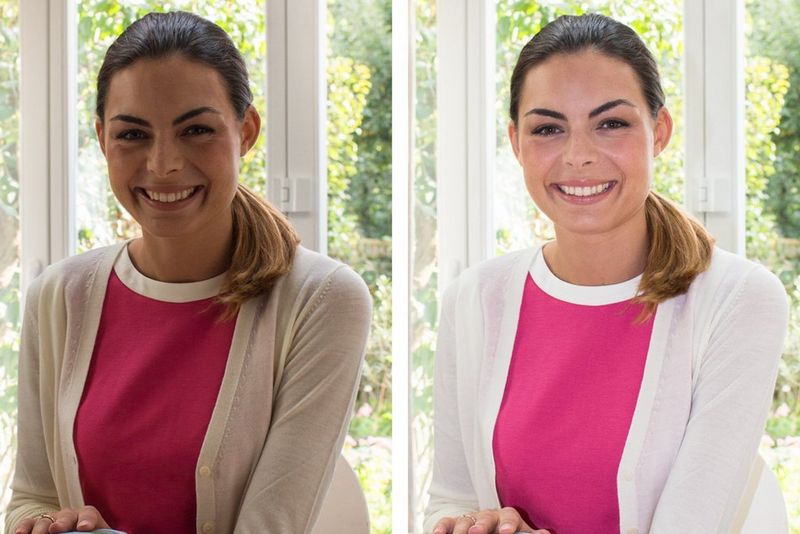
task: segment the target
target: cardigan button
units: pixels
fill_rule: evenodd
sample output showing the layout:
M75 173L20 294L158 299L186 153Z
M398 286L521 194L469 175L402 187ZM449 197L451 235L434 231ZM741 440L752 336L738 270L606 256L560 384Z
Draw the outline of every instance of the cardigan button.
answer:
M199 473L202 477L206 478L210 476L211 474L211 470L208 466L204 465L199 469Z
M627 530L627 534L638 534L639 532L638 528L631 528Z
M624 480L628 482L632 481L634 479L634 475L631 471L625 470L627 471L623 471L622 475Z
M214 530L214 526L212 522L210 521L206 521L202 526L202 532L205 534L211 534Z

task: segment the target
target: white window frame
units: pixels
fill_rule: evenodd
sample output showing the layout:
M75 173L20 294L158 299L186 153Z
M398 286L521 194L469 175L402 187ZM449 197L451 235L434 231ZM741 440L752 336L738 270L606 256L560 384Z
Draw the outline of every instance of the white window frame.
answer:
M20 0L21 69L21 138L20 167L22 254L22 293L44 267L76 252L75 195L77 148L76 102L77 96L77 4L75 0ZM304 246L325 253L327 237L327 205L325 29L325 0L267 0L268 68L266 124L268 159L267 197L286 212L301 236Z
M437 91L437 174L439 186L438 236L440 280L442 288L464 268L494 255L493 220L491 210L491 195L494 176L494 116L495 0L438 0L436 12L449 14L437 20L439 69ZM704 223L716 238L719 247L744 255L745 211L744 91L744 0L684 0L685 30L686 165L685 180L687 208Z
M21 72L20 91L20 198L22 285L23 294L31 280L47 265L64 257L74 248L74 190L77 150L77 130L75 126L76 77L76 4L68 1L26 0L19 3Z

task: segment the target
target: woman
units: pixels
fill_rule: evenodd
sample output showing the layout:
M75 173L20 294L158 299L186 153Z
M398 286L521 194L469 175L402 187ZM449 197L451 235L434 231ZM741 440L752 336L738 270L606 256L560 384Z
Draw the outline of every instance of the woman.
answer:
M238 182L239 160L255 144L260 128L243 60L227 34L215 24L188 13L149 14L131 25L110 47L98 77L96 129L115 196L142 227L142 237L67 259L48 268L29 288L21 352L18 461L6 523L9 532L41 534L110 527L131 533L306 533L312 528L342 444L360 373L370 315L370 300L364 283L351 269L298 245L298 238L283 215Z
M654 59L633 30L607 17L593 15L561 17L548 25L523 48L511 78L509 137L533 201L554 223L556 239L536 248L488 261L464 273L445 293L439 337L435 383L435 465L425 532L463 534L538 532L561 534L608 532L728 532L740 522L745 492L770 403L787 323L787 302L782 284L764 268L717 248L702 226L652 190L653 161L668 145L672 127Z

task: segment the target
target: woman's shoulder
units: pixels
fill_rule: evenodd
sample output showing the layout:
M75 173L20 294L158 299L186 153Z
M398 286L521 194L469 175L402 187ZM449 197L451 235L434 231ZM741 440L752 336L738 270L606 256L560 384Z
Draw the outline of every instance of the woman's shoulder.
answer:
M110 271L115 259L125 243L118 243L113 245L92 249L88 251L62 259L46 267L31 283L28 292L33 295L57 291L65 291L88 290L98 270L105 266Z
M750 303L771 303L776 313L788 308L787 294L783 284L778 277L761 264L715 246L709 268L698 276L690 288L690 293L706 296L703 300L715 307L735 303L746 309Z
M347 295L368 300L369 292L363 279L349 266L339 261L317 252L298 245L290 270L285 276L281 290L290 298L296 298L317 293L320 291L333 292L340 296Z
M541 246L514 251L503 255L484 260L464 270L449 284L448 291L455 291L472 290L489 286L502 286L516 276L524 276L528 271L536 253L540 250Z

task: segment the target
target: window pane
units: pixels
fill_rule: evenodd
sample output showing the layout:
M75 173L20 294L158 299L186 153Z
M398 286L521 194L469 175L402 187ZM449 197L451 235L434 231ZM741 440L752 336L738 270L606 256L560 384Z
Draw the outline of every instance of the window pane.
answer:
M433 367L439 311L438 292L437 211L436 142L437 130L436 102L437 96L437 63L436 0L416 0L414 72L413 170L414 174L413 194L412 275L410 282L411 297L410 312L412 362L410 367L412 404L411 444L412 496L412 532L421 532L423 513L428 500L427 494L432 475L433 445Z
M747 164L746 170L747 188L746 245L748 256L764 264L784 282L790 301L789 334L779 372L771 416L767 425L767 434L762 444L762 454L779 478L789 511L791 532L800 532L800 59L796 51L800 48L800 4L792 0L747 0L746 121L745 125Z
M390 534L392 520L391 497L391 435L392 431L391 346L391 79L391 0L328 0L328 40L327 63L328 251L330 255L350 265L368 284L373 300L373 315L363 375L356 401L356 411L343 452L358 475L367 499L373 534Z
M582 0L497 0L497 94L497 143L494 208L496 245L497 254L530 246L536 242L554 238L552 223L534 206L525 188L520 167L513 155L507 136L509 85L510 76L522 46L546 24L559 16L596 12L610 16L634 28L654 54L659 65L667 104L675 123L670 147L657 158L654 182L655 188L677 202L682 202L684 195L683 96L682 92L683 68L683 0L596 0L589 2Z
M263 116L266 112L265 98L266 76L266 0L240 0L234 3L216 2L212 0L176 0L172 1L134 0L111 2L104 0L86 0L78 3L78 98L77 106L78 128L78 174L76 188L76 221L78 252L138 235L138 226L118 204L109 187L105 161L99 149L94 129L95 113L96 77L108 47L127 25L149 12L183 10L193 12L217 23L229 33L246 60L250 75L255 107ZM265 135L262 134L257 144L244 159L241 169L241 175L244 182L263 194L265 190L266 168Z
M20 239L18 158L19 152L19 34L17 1L0 0L0 524L10 495L9 487L13 470L16 423L16 395L20 316Z

